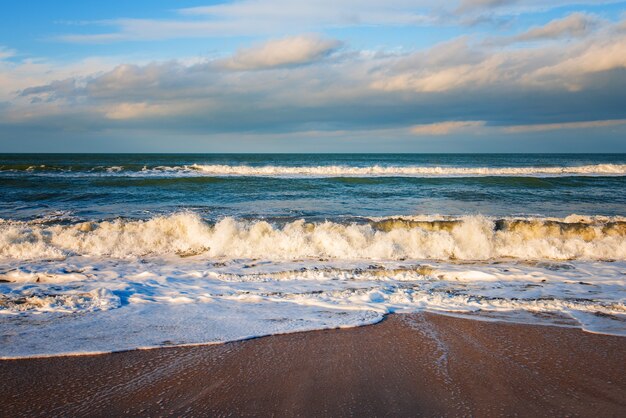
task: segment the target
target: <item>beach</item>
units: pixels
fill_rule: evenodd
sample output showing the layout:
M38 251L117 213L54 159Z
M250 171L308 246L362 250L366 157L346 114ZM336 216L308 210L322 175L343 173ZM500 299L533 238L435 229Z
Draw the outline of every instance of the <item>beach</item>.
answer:
M285 334L215 345L163 348L96 355L6 360L0 362L1 409L4 416L116 416L120 415L179 416L573 416L623 416L626 412L626 338L593 334L573 328L482 321L425 313L390 315L378 324L360 327Z

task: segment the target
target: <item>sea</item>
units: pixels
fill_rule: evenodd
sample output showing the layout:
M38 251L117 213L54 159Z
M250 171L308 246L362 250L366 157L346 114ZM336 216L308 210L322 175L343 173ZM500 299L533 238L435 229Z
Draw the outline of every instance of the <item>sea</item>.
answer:
M626 154L0 154L0 358L87 354L178 345L211 344L275 334L373 324L394 313L426 311L487 321L505 321L579 328L588 332L626 336Z

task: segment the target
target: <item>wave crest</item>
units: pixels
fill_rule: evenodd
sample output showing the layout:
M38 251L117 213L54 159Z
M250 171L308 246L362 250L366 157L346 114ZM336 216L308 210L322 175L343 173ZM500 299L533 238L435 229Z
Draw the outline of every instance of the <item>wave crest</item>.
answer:
M626 164L603 164L576 166L540 167L452 167L430 166L382 166L378 165L363 167L333 165L325 166L271 166L219 165L203 165L195 164L188 167L204 174L217 175L246 176L310 176L314 177L343 176L407 176L414 177L431 176L435 177L458 176L552 176L581 175L626 175Z
M464 177L504 176L525 177L566 176L626 176L626 164L614 164L606 163L575 166L499 167L418 166L414 165L400 166L377 165L365 166L333 165L304 166L270 165L257 166L247 165L207 164L145 166L139 165L83 167L77 166L34 165L20 164L0 166L0 173L59 173L69 175L130 176L245 176L254 177L259 176L270 177Z
M227 217L212 225L205 222L195 213L177 213L145 220L122 220L80 223L71 225L50 225L22 222L0 221L0 257L7 259L57 259L69 256L104 256L122 258L174 254L184 257L199 255L211 258L244 258L278 260L319 259L360 260L368 259L389 260L418 259L453 260L486 260L511 258L525 260L552 259L586 259L591 260L626 259L626 221L592 218L572 223L565 219L493 219L481 216L468 216L454 219L420 220L389 218L345 224L330 221L311 223L300 220L278 225L261 220L246 222Z

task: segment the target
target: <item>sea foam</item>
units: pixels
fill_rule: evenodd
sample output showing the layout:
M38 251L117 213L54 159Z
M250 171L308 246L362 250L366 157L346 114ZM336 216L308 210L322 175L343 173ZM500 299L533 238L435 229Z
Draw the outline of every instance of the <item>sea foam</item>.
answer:
M0 258L18 260L47 259L62 259L69 256L103 256L121 258L176 254L182 257L201 255L206 258L245 258L275 260L316 259L357 260L379 259L386 260L418 259L423 260L489 260L510 259L529 260L552 259L557 260L578 259L587 260L626 259L626 224L623 220L589 219L572 222L566 219L495 219L482 216L466 216L458 218L426 221L397 218L367 220L361 223L309 222L298 220L281 224L275 224L262 220L246 221L225 217L213 225L203 221L196 213L185 212L164 216L159 216L146 220L121 220L48 225L34 222L0 221Z
M10 271L0 275L0 332L4 337L0 357L15 357L102 352L167 345L213 343L287 332L371 324L394 312L429 311L460 314L481 314L475 319L499 317L505 320L581 327L587 331L626 336L626 308L624 304L624 262L611 263L586 261L548 262L453 263L447 262L331 262L309 261L268 263L261 260L231 260L227 262L209 262L196 257L159 256L139 259L117 260L95 257L71 257L66 260L30 262L27 267L11 261L4 266ZM73 274L73 281L65 281L62 274Z
M626 176L626 164L593 164L574 166L505 166L501 167L410 165L370 165L366 166L342 165L299 165L295 166L283 165L250 165L204 164L197 163L185 165L136 166L138 165L125 166L119 165L90 167L56 166L8 165L0 166L0 173L47 174L77 176L166 176L213 176L312 177L459 177L508 176L517 177L585 176Z
M626 175L626 164L602 164L574 166L520 167L457 167L435 166L387 166L377 165L360 167L354 166L332 165L308 166L282 166L208 165L194 164L185 167L205 174L216 175L247 176L310 176L314 177L353 176L412 176L416 177L479 176L553 176L576 175Z

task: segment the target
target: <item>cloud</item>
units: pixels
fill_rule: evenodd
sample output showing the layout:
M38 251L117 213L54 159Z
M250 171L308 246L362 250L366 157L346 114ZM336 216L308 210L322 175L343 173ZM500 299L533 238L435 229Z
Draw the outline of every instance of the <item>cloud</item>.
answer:
M271 36L275 37L304 32L320 32L327 29L380 26L400 27L465 25L469 22L501 22L513 19L522 13L544 11L574 4L579 7L586 4L593 5L619 2L619 0L521 0L455 0L447 2L434 2L426 0L318 0L313 2L309 0L239 0L210 5L174 10L170 17L159 19L122 17L101 21L81 22L82 27L93 27L97 33L68 33L52 38L59 41L77 43L106 43L131 41L152 41L170 39L245 36Z
M33 96L26 93L36 91L39 86L48 93L40 98L47 100L54 96L59 96L60 92L65 91L72 94L76 91L75 80L84 76L95 76L110 70L120 61L124 61L128 57L101 57L95 56L71 62L57 62L41 58L31 58L14 50L14 59L8 60L0 60L0 102L9 101L18 106L22 100L31 100ZM40 94L45 94L42 90Z
M436 135L447 135L453 133L470 130L481 127L485 125L485 121L448 121L444 122L440 122L428 124L415 125L409 129L413 135L423 135L427 136Z
M541 0L461 0L455 10L456 14L466 14L471 15L482 14L486 16L502 15L517 16L523 13L530 13L546 11L568 6L576 6L580 7L586 5L596 6L604 4L620 3L623 0L553 0L549 1Z
M178 38L253 35L251 43L228 55L147 61L136 58L148 56L156 45L136 51L134 56L91 57L80 61L65 62L29 57L24 53L0 47L0 143L27 137L65 141L65 132L79 132L81 145L94 137L142 138L147 148L154 137L170 137L174 145L181 136L194 137L199 151L203 144L229 142L222 138L273 143L307 144L314 151L317 141L345 140L344 152L363 137L385 152L388 143L457 144L469 133L476 144L491 136L501 149L508 145L521 152L528 138L577 137L581 144L609 133L619 145L626 115L626 15L618 22L571 10L586 10L578 5L555 10L548 15L561 17L513 36L493 36L493 22L512 21L522 25L541 16L519 16L524 10L540 11L573 3L567 0L471 1L431 2L424 0L319 0L244 0L176 11L166 19L122 19L86 24L64 38L68 41L100 43ZM122 47L102 46L88 51L130 51L138 45L130 44ZM469 34L425 47L413 47L460 32ZM185 49L213 47L214 43L184 42ZM470 20L487 22L478 31L461 24ZM423 28L429 25L447 25L445 30ZM62 56L66 57L86 50L81 47ZM570 129L567 135L558 134L560 129ZM226 45L247 39L237 37ZM587 0L578 3L604 3ZM501 141L508 133L510 141Z
M560 85L570 90L575 91L584 89L585 80L593 74L617 70L626 69L626 35L620 35L612 33L603 38L598 38L584 44L573 46L571 53L562 55L562 59L538 68L524 78L530 83L534 83L538 85Z
M374 73L371 85L373 89L385 91L410 91L428 93L444 92L468 87L473 88L500 82L505 78L515 78L514 72L521 72L522 68L518 68L517 59L514 54L502 53L489 53L469 43L465 36L456 40L438 45L427 51L414 53L404 57L399 57L393 64Z
M119 103L107 108L104 113L107 118L115 120L121 120L141 118L166 116L174 114L170 106L149 104L145 102L141 102L139 103Z
M0 60L1 60L15 56L16 52L16 51L13 50L2 46L0 46Z
M563 18L553 20L543 26L538 27L534 27L514 38L517 41L534 41L548 39L555 39L563 37L580 37L587 34L599 23L596 17L583 13L575 12Z
M238 50L232 57L221 61L221 65L226 68L234 70L245 70L266 69L271 68L306 64L323 58L338 48L341 44L338 40L326 39L318 35L300 35L302 36L289 37L276 40L271 40L251 48L246 48Z
M389 60L389 64L374 71L370 86L374 89L391 92L408 91L427 93L438 93L479 89L489 87L505 88L538 87L552 89L564 89L572 91L584 89L594 74L616 71L626 68L626 35L619 29L623 22L605 23L602 28L593 34L567 43L540 43L524 48L511 48L496 44L472 42L471 38L463 37L437 45L429 50L415 52Z
M504 131L508 133L522 133L541 132L558 130L577 129L584 129L608 127L617 126L626 124L626 119L618 119L614 120L602 120L594 121L572 122L524 125L516 125L503 128Z
M478 9L488 9L495 8L516 3L516 0L462 0L458 6L457 11L461 13Z
M388 0L384 3L377 0L319 0L312 2L305 0L242 0L233 2L214 5L180 9L179 14L210 18L225 21L259 21L301 25L351 26L376 24L401 25L423 23L430 19L423 13L431 9L429 2L425 0Z
M71 43L77 43L98 44L129 40L133 38L129 34L117 33L104 33L102 34L69 34L57 36L52 39L55 40Z
M227 133L278 135L306 132L385 132L395 136L394 129L401 130L405 136L438 136L441 141L468 132L502 135L504 127L577 123L591 120L626 119L626 66L621 62L625 35L604 21L601 28L586 37L573 39L567 43L531 43L523 48L485 44L472 37L465 36L416 51L361 51L345 46L334 55L340 42L315 35L301 35L269 41L238 50L232 57L138 63L128 62L114 66L83 65L58 69L48 64L40 64L37 71L24 71L20 63L0 63L0 84L12 89L1 101L11 102L0 114L0 125L31 129L38 125L42 132L72 128L84 131L135 130L209 136ZM3 74L11 76L4 83Z
M380 25L405 26L433 24L438 17L427 14L431 7L427 0L390 0L383 2L376 0L320 0L313 2L306 0L242 0L208 6L180 9L176 11L176 16L168 19L153 19L121 18L95 22L91 22L92 26L109 27L113 30L107 33L87 34L66 34L53 38L60 41L79 43L106 43L130 40L155 40L189 38L267 35L284 35L288 33L314 32L327 28Z

